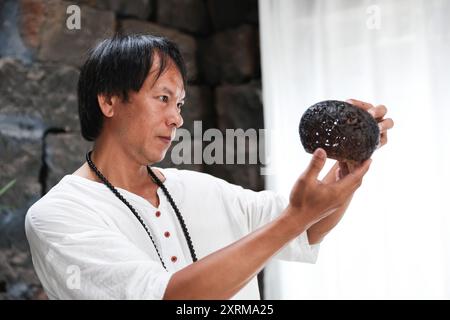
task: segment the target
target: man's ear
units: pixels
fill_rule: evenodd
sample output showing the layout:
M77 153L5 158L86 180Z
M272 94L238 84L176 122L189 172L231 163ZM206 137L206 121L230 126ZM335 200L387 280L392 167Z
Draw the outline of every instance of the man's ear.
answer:
M97 97L100 108L105 117L112 117L114 114L114 109L116 106L117 101L117 97L115 96L111 96L104 94L99 94Z

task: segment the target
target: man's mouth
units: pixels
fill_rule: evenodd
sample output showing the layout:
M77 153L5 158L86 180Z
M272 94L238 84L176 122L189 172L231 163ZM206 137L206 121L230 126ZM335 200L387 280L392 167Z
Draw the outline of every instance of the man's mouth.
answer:
M163 141L168 144L170 144L172 140L170 136L159 136L159 138Z

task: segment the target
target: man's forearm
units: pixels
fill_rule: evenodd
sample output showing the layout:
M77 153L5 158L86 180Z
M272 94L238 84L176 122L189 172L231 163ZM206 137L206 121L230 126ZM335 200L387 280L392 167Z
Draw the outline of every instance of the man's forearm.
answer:
M267 261L280 250L283 246L303 232L307 227L302 228L302 224L297 221L293 223L287 215L283 214L274 220L240 240L216 252L209 255L174 274L170 280L164 295L164 299L229 299L234 295L254 277L264 266Z
M313 225L307 230L308 240L311 245L320 243L323 239L338 223L342 218L344 214L349 206L353 195L352 195L348 201L334 212L325 218Z

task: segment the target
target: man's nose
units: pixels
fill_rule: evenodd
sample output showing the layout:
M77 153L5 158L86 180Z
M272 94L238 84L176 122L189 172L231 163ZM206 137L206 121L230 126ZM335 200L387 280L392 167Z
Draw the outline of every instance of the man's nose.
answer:
M169 110L170 108L169 114L167 120L167 124L170 126L174 126L177 128L181 127L183 124L184 123L183 118L176 104L175 105L170 107Z

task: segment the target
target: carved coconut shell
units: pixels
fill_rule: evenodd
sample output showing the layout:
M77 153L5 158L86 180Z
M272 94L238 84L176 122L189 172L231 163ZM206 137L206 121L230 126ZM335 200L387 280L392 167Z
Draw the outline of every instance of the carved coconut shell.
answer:
M301 142L304 148L308 153L312 153L319 147L324 149L327 153L328 158L332 158L341 161L353 163L359 163L371 157L379 142L379 137L380 133L378 125L374 118L366 111L345 102L333 100L329 100L317 103L307 109L302 116L299 127L299 131Z

